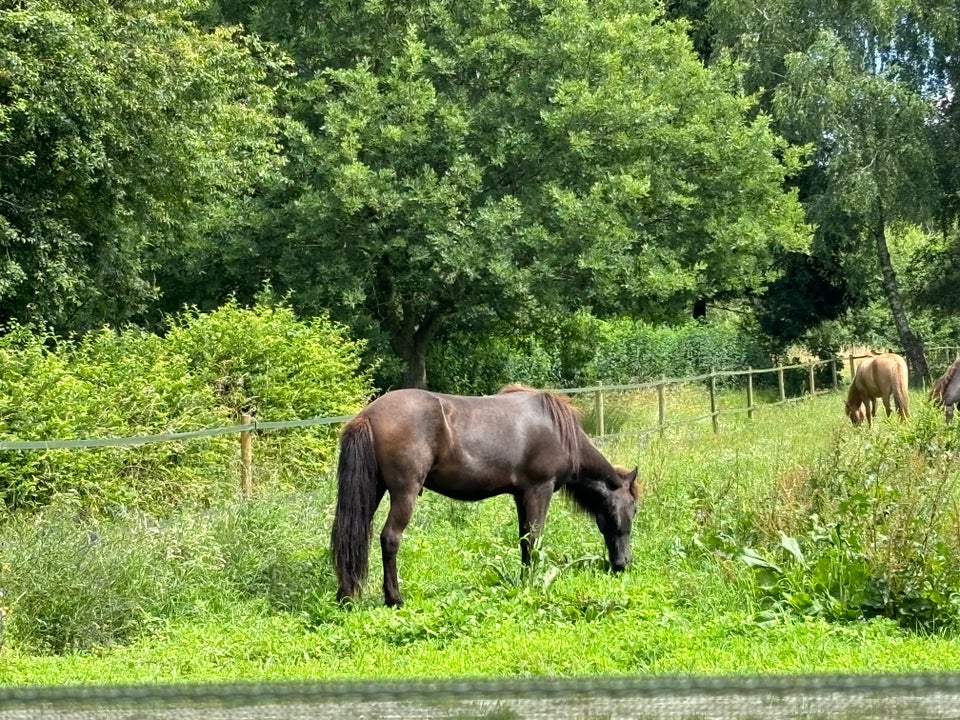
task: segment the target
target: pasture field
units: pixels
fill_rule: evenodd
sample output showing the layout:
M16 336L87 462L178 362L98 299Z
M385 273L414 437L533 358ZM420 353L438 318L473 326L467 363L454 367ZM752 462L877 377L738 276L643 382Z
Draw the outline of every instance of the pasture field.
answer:
M948 589L956 574L904 588L885 575L887 596L902 591L904 611L844 615L863 591L851 569L866 575L866 557L883 542L870 523L878 501L895 495L913 514L930 511L958 536L954 433L917 393L908 428L889 422L855 430L843 414L843 395L830 393L779 407L762 407L751 420L742 414L721 417L721 431L714 435L709 421L673 427L663 435L636 435L637 427L650 427L649 398L611 401L608 418L618 436L600 447L614 463L639 467L644 493L633 532L634 563L621 576L606 573L603 541L593 522L558 495L551 506L534 570L521 573L514 506L509 498L462 504L426 492L420 500L400 550L399 568L406 604L397 610L383 607L377 551L364 597L349 609L337 605L327 546L334 495L333 478L314 494L266 494L232 506L187 512L164 522L132 517L81 529L69 513L52 511L41 520L11 521L0 527L1 604L8 606L0 650L0 684L139 683L238 680L346 679L916 671L960 669L960 641L950 620L959 600ZM809 498L830 482L853 483L860 463L876 489L851 495L862 507L870 542L849 555L837 554L841 539L823 500L812 513ZM902 481L929 476L938 489L920 499L896 483L900 467L913 468ZM921 561L936 547L939 569L948 564L950 537L917 541ZM917 564L904 549L912 527L907 521L885 553L903 552L903 568ZM890 462L859 461L888 453ZM875 588L878 579L871 574L864 587ZM851 512L846 499L836 512Z

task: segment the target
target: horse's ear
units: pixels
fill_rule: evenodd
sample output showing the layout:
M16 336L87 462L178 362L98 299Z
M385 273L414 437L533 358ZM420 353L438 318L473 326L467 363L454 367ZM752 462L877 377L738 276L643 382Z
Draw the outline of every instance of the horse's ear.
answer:
M626 484L634 498L637 498L639 493L637 482L638 471L638 467L636 467L632 470L627 470L624 468L617 468L617 473L622 483Z
M624 474L624 479L628 481L630 492L635 500L640 500L640 488L637 482L638 472L638 467L635 467L631 472Z

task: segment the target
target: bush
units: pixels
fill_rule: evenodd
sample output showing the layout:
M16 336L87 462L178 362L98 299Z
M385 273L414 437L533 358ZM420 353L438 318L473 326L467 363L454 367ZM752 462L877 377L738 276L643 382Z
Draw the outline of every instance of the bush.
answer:
M78 340L62 340L14 326L0 341L0 440L49 440L140 436L236 424L240 410L254 411L259 419L280 420L348 414L361 408L372 392L368 376L359 370L360 345L345 338L342 329L323 318L299 321L288 307L261 305L248 310L231 303L212 313L187 312L173 319L171 332L163 338L132 328L92 333ZM160 516L187 503L205 505L237 495L238 456L236 435L221 435L205 438L97 448L0 452L0 500L10 510L37 510L61 493L72 492L85 512L99 515L139 509ZM336 446L336 426L263 434L257 438L258 481L293 486L313 486L327 471Z
M496 336L477 339L461 335L435 343L429 355L428 374L432 387L440 391L470 394L492 393L507 383L519 382L538 387L567 387L593 385L599 382L610 384L632 384L666 377L679 378L708 373L712 370L740 370L749 367L770 367L771 361L756 338L736 323L695 321L675 327L655 326L628 317L603 321L581 313L557 322L556 327L543 327L538 337L508 338Z
M960 539L957 535L960 486L957 464L960 441L955 429L927 407L922 409L906 427L883 423L880 431L848 432L837 438L834 450L806 480L804 493L791 493L792 503L776 498L775 541L758 550L749 546L740 557L757 570L760 599L770 612L820 616L832 620L852 620L876 616L891 618L910 628L930 630L956 627L960 618Z
M459 335L443 341L434 343L428 355L428 379L432 388L440 392L481 395L494 393L507 384L518 382L534 387L545 387L556 386L558 378L553 361L548 353L535 338L524 338L486 337L478 340Z

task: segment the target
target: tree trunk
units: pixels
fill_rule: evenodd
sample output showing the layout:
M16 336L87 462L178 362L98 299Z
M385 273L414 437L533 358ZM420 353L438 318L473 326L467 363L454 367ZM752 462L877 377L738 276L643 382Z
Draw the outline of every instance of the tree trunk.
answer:
M694 301L692 314L694 319L705 319L707 314L707 299L704 297L699 297Z
M404 358L405 364L402 379L402 387L409 388L427 389L427 381L425 360L426 358L426 352L420 352L415 350L409 358Z
M882 277L883 290L890 307L900 342L906 356L912 382L918 384L929 383L930 375L922 342L912 330L907 314L903 306L897 278L891 260L885 234L885 217L882 201L878 198L876 202L877 209L872 230Z
M401 381L402 387L409 388L427 389L426 359L429 348L445 314L440 310L435 310L418 324L408 322L400 323L395 326L399 330L391 336L391 344L396 354L404 363L404 368Z

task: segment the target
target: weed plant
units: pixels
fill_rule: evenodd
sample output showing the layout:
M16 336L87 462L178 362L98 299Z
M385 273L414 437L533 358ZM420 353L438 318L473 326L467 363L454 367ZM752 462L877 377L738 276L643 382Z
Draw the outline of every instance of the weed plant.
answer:
M911 422L904 426L887 421L866 432L838 433L809 474L788 476L778 484L776 497L753 523L765 532L757 540L765 553L746 546L741 558L756 570L762 604L768 616L781 612L822 616L830 620L856 620L876 616L888 617L910 628L932 631L956 627L960 619L960 467L958 461L960 438L952 426L945 426L940 412L921 405Z

